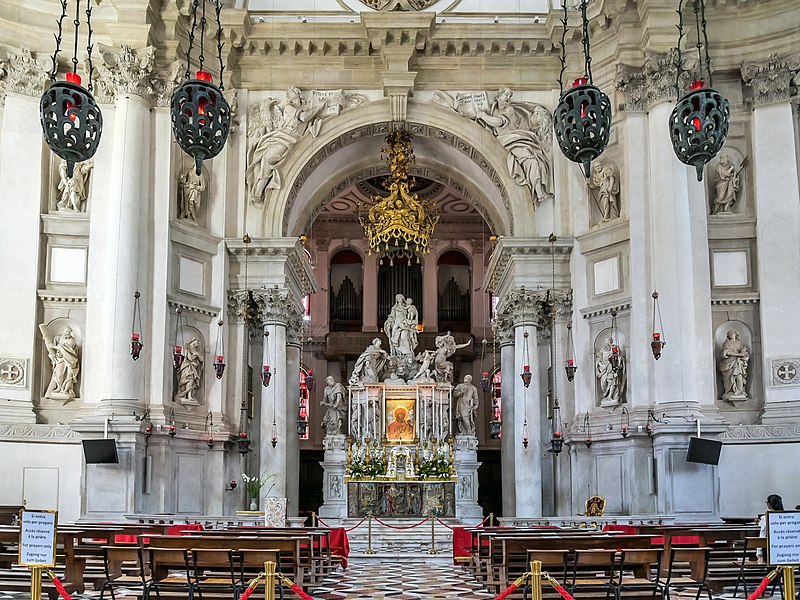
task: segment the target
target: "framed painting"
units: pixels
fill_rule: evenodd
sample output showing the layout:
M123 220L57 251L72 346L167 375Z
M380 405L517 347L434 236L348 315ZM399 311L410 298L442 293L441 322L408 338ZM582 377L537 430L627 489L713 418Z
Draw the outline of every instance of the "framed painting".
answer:
M384 425L385 429L386 441L389 443L413 443L417 436L417 421L416 398L387 398L385 401L385 409L384 413L386 421Z

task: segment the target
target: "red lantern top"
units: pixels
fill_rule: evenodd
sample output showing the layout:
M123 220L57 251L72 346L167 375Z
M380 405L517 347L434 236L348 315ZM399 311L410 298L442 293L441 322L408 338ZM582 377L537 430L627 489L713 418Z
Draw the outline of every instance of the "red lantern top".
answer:
M210 73L206 71L202 70L198 70L196 73L196 79L210 83L212 82L212 77Z
M573 82L573 87L581 86L582 85L586 85L588 82L587 78L583 77L578 77L580 78L576 78Z
M690 91L694 91L705 87L705 84L703 80L696 80L690 84Z
M81 77L76 73L71 71L66 73L66 81L73 84L77 85L81 85Z

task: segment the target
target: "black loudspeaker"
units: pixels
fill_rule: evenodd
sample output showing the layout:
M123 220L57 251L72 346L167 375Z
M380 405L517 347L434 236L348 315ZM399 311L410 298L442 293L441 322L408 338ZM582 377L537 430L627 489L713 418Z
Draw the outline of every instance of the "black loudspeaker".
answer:
M116 441L112 439L91 439L82 441L86 464L118 464L119 462L116 445Z
M714 465L718 465L721 450L723 443L718 441L694 437L690 439L686 460L688 462L707 464Z

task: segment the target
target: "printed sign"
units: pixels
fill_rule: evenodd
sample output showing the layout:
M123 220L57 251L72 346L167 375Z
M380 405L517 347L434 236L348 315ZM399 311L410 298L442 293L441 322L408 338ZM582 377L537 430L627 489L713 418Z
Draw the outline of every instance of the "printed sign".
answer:
M766 512L768 545L767 564L778 566L795 566L800 565L800 511Z
M44 511L23 510L21 512L20 527L19 556L18 565L25 566L54 567L56 560L56 543L57 511Z

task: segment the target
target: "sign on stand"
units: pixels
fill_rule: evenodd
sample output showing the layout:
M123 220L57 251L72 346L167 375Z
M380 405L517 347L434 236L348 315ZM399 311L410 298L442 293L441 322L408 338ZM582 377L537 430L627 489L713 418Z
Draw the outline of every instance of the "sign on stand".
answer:
M54 567L56 563L56 545L57 511L39 510L22 510L20 523L19 557L18 564L22 566L35 567Z
M800 511L775 511L777 512L766 512L768 545L767 550L767 564L777 566L795 566L800 565Z

